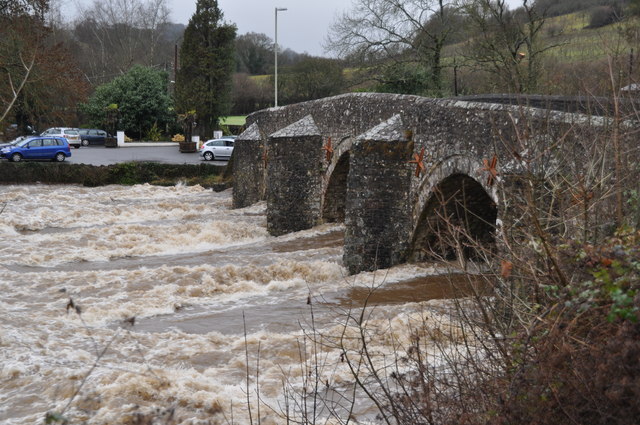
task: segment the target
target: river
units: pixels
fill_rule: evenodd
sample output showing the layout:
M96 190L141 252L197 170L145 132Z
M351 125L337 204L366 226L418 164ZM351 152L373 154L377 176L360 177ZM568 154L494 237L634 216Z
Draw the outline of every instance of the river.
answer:
M354 382L339 347L349 317L357 317L367 301L367 329L384 329L373 341L376 351L394 357L409 344L411 327L428 319L437 326L449 327L449 280L440 276L444 270L433 264L411 264L349 277L342 265L343 226L331 223L277 238L267 234L264 202L242 209L231 209L231 190L217 193L199 186L160 187L147 185L99 187L28 185L0 186L0 424L42 424L47 412L68 418L71 424L96 424L153 423L179 424L250 423L273 424L286 423L284 416L297 417L304 414L303 396L322 386L325 401L330 398L342 408ZM364 421L375 416L363 395L357 391L353 414ZM317 417L328 417L327 409L316 408Z

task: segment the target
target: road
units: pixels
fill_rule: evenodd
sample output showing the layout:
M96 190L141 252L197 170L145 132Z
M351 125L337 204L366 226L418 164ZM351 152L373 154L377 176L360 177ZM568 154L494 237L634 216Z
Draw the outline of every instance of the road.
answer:
M106 165L124 162L137 161L146 161L177 164L200 164L204 163L214 165L226 165L228 161L204 161L198 152L192 153L183 153L179 152L177 144L169 146L164 145L109 148L100 145L85 147L78 149L71 149L72 156L66 160L70 163L80 164L101 165Z

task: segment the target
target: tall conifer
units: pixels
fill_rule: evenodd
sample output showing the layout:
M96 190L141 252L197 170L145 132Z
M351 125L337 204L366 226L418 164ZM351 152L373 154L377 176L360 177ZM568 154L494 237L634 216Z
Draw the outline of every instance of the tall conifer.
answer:
M201 137L210 137L217 127L219 118L228 115L230 107L232 80L232 75L235 65L234 41L236 36L236 26L222 22L223 14L219 8L217 0L198 0L195 13L191 18L185 31L180 53L180 65L176 78L176 102L179 113L196 110L198 129Z

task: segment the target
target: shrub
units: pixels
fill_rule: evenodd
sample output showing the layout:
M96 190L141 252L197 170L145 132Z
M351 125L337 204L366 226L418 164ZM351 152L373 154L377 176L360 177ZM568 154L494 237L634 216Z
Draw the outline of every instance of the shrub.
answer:
M159 141L162 135L160 130L158 127L157 122L155 122L148 132L147 137L150 141L155 141L155 142Z

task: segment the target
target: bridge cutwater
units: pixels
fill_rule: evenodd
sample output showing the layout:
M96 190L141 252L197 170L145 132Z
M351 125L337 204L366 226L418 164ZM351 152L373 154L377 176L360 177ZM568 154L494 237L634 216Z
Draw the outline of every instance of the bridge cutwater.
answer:
M234 179L233 206L240 209L262 200L267 201L267 229L274 236L311 228L324 222L345 222L344 262L350 273L389 267L410 260L422 260L432 252L448 253L437 232L450 224L463 226L465 235L484 246L494 245L505 222L510 199L498 188L516 184L517 177L524 172L527 159L547 155L544 173L553 172L554 164L585 160L581 140L606 125L607 118L576 111L575 101L570 112L512 104L488 103L484 101L427 98L407 95L355 93L257 111L247 118L247 129L236 139L233 166ZM561 138L570 151L549 152L548 148Z

